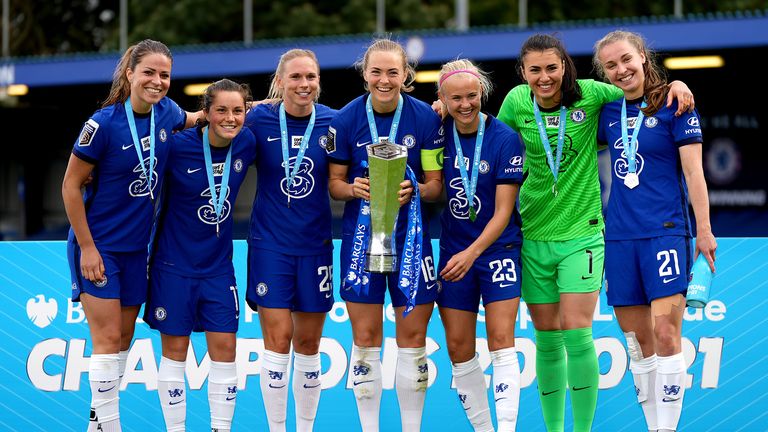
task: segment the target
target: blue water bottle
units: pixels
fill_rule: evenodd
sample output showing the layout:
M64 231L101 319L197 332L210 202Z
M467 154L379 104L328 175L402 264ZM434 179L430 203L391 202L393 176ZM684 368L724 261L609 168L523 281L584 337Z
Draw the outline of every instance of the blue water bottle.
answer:
M686 303L688 307L699 308L705 307L709 299L711 283L713 275L708 262L704 254L700 254L692 267L690 280L687 291L687 299Z

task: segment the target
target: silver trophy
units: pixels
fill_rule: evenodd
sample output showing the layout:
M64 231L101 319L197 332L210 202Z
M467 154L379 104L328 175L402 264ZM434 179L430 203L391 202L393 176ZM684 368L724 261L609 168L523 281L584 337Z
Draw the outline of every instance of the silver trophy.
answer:
M371 228L370 240L367 251L366 271L374 273L388 273L396 271L397 265L395 239L393 235L400 207L398 199L400 184L404 179L407 160L407 147L386 141L376 144L367 145L369 171L370 193Z

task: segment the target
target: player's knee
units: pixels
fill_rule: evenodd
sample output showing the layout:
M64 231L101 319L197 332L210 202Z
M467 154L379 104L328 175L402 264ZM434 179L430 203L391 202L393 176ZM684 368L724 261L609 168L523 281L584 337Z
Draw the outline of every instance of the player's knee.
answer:
M358 328L354 330L354 342L356 346L366 347L381 346L382 342L382 337L381 333L372 328Z
M514 334L510 333L492 332L487 335L487 339L488 345L490 351L496 351L501 349L508 348L514 346Z
M281 353L288 353L290 350L292 335L288 329L278 327L263 331L263 335L265 346L265 348L271 351Z
M93 333L92 339L94 348L102 352L119 352L122 346L121 341L122 340L120 332L116 331L101 331L97 334Z
M474 347L471 347L466 344L459 346L452 346L448 343L448 351L449 357L452 363L462 363L466 362L470 360L475 356Z
M312 335L303 335L295 334L293 340L294 350L302 354L310 355L319 352L320 343L320 339Z
M219 362L230 362L235 361L236 351L236 338L228 339L224 340L220 340L213 343L209 343L209 351L211 358L211 360Z
M397 339L398 346L405 347L415 347L424 346L426 343L426 328L398 328L396 337Z
M656 341L656 350L659 355L668 356L678 352L681 344L679 330L675 325L661 321L658 321L654 329L654 333Z

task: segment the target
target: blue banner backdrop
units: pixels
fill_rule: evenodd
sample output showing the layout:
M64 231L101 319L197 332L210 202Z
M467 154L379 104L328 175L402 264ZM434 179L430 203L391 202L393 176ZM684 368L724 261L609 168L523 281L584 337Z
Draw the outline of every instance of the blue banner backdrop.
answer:
M70 285L64 242L0 242L0 297L6 306L0 313L1 360L0 365L0 427L4 430L85 431L88 416L90 396L87 373L91 348L87 324L81 306L69 301ZM718 271L713 283L711 300L705 309L688 309L685 315L683 347L689 374L681 431L719 430L742 431L764 430L768 421L765 363L768 359L768 239L719 239ZM594 431L645 431L641 410L636 402L622 334L603 295L595 314L594 332L601 365L600 391ZM350 326L344 303L338 301L327 319L322 344L323 390L315 430L359 430L354 398L346 372L352 345ZM124 430L162 430L163 421L155 389L160 350L159 335L139 322L121 389L121 414ZM240 389L233 430L268 430L258 384L262 343L258 317L245 306L246 244L236 240L234 257L242 306L237 356ZM471 430L452 386L451 371L439 315L436 310L428 329L429 387L423 421L424 430ZM518 431L544 431L535 386L535 350L532 324L526 307L522 305L518 318L517 345L522 372L522 387ZM193 335L186 372L188 389L188 430L207 430L209 423L206 383L210 362L202 334ZM394 383L396 352L393 308L385 304L384 320L382 430L400 430ZM481 309L478 328L477 349L489 383L491 370ZM288 409L289 431L294 429L292 399ZM334 287L338 287L338 256L334 269Z

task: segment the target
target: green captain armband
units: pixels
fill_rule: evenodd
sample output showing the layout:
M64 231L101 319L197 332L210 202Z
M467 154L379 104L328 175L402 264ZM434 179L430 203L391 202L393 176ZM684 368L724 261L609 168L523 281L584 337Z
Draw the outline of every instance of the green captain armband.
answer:
M437 171L442 169L443 165L443 156L444 148L440 148L436 149L422 149L420 153L422 166L423 171Z

